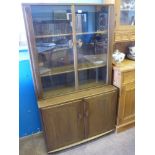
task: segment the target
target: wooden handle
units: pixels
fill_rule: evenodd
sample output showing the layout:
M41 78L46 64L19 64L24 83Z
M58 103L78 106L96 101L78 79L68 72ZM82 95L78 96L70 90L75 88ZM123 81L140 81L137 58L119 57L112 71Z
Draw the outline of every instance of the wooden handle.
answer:
M87 117L88 117L89 114L87 110L85 113L86 118Z
M80 113L78 113L78 119L82 119L82 114Z

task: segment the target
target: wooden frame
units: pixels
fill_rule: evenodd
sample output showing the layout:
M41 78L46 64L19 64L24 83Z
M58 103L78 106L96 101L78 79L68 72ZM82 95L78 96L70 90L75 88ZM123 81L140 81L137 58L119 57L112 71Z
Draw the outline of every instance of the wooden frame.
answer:
M27 36L28 43L29 45L29 49L32 67L32 70L34 79L35 89L38 99L42 99L43 97L43 90L41 82L41 78L39 73L38 58L36 50L36 45L35 40L36 38L40 38L42 36L36 36L34 35L34 31L32 23L31 9L30 6L37 5L67 5L71 6L72 18L72 24L73 22L72 29L73 42L74 60L74 66L75 84L75 90L78 90L79 85L78 82L78 66L76 42L76 34L78 34L75 30L75 5L81 6L86 5L95 6L93 5L100 6L109 6L108 11L109 16L108 19L108 23L110 23L108 29L108 42L107 61L107 69L106 80L107 78L106 84L111 84L112 72L112 65L111 56L113 49L112 43L113 41L114 22L114 8L113 4L85 4L76 4L70 3L62 4L64 3L59 4L55 3L23 3L22 5L23 9L25 24ZM51 35L46 35L43 37L51 37Z

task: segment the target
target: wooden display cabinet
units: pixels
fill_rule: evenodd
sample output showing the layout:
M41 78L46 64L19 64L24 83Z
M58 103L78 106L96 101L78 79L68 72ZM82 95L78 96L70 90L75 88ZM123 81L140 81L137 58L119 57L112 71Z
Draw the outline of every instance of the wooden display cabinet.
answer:
M124 60L122 63L115 66L113 68L114 75L113 76L113 85L117 86L119 89L119 96L117 120L117 124L116 128L117 132L119 132L131 127L134 126L135 122L135 62L131 60Z
M135 39L135 0L116 0L115 3L115 29L114 38L114 42L123 42L134 41Z
M112 67L111 54L113 50L112 41L114 25L114 12L113 5L85 4L23 4L23 10L28 43L31 61L34 82L39 108L41 112L42 120L48 152L54 152L89 140L105 134L114 130L115 126L117 99L117 89L109 84L111 84Z

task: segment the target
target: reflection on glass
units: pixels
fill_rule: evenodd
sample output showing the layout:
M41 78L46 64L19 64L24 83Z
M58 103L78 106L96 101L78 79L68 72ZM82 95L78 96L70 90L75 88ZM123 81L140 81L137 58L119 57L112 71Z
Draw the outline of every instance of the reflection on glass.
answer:
M52 90L64 87L74 87L74 69L73 50L72 31L71 6L45 6L47 5L41 6L35 6L35 5L31 7L32 11L32 16L33 24L36 40L36 50L38 53L38 62L39 70L43 87L44 90L48 90L48 89Z
M108 26L108 9L107 7L95 6L77 6L75 7L76 23L76 30L77 34L79 33L86 32L90 33L94 32L98 32L102 31L107 30Z
M52 91L52 95L61 95L62 93L66 93L68 89L68 91L74 90L74 82L75 84L74 77L74 72L69 72L71 73L67 73L55 75L49 76L41 77L42 85L43 83L43 88L45 92L48 92L49 90Z
M135 25L135 0L123 0L121 1L120 12L121 10L120 15L120 19L121 25Z
M80 88L86 88L88 87L100 85L101 83L104 84L106 83L106 78L107 68L105 67L99 67L101 68L97 68L84 70L79 71L79 82Z
M96 83L101 82L106 83L106 76L107 60L108 40L108 11L107 7L99 6L76 6L76 33L77 49L78 59L79 85L88 85L95 82Z

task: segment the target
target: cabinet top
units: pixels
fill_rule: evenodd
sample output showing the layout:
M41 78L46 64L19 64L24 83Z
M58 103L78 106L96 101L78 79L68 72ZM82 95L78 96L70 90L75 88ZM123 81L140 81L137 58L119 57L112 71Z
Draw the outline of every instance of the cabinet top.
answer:
M35 5L96 5L100 6L98 5L103 6L110 6L108 5L114 6L114 4L110 3L102 3L104 4L96 3L22 3L22 6L25 6L32 5L30 6Z
M87 88L87 90L83 90L69 94L64 95L55 97L52 98L39 100L38 103L39 108L45 108L51 106L55 106L61 104L63 104L67 102L71 102L77 100L83 100L81 99L86 98L91 96L98 95L104 93L113 92L111 91L115 91L118 89L114 86L110 85L105 85L105 86L94 88L92 90L92 88L88 90Z
M124 61L118 64L113 65L113 70L120 70L121 72L125 71L134 70L135 68L135 61L130 60L126 59Z

